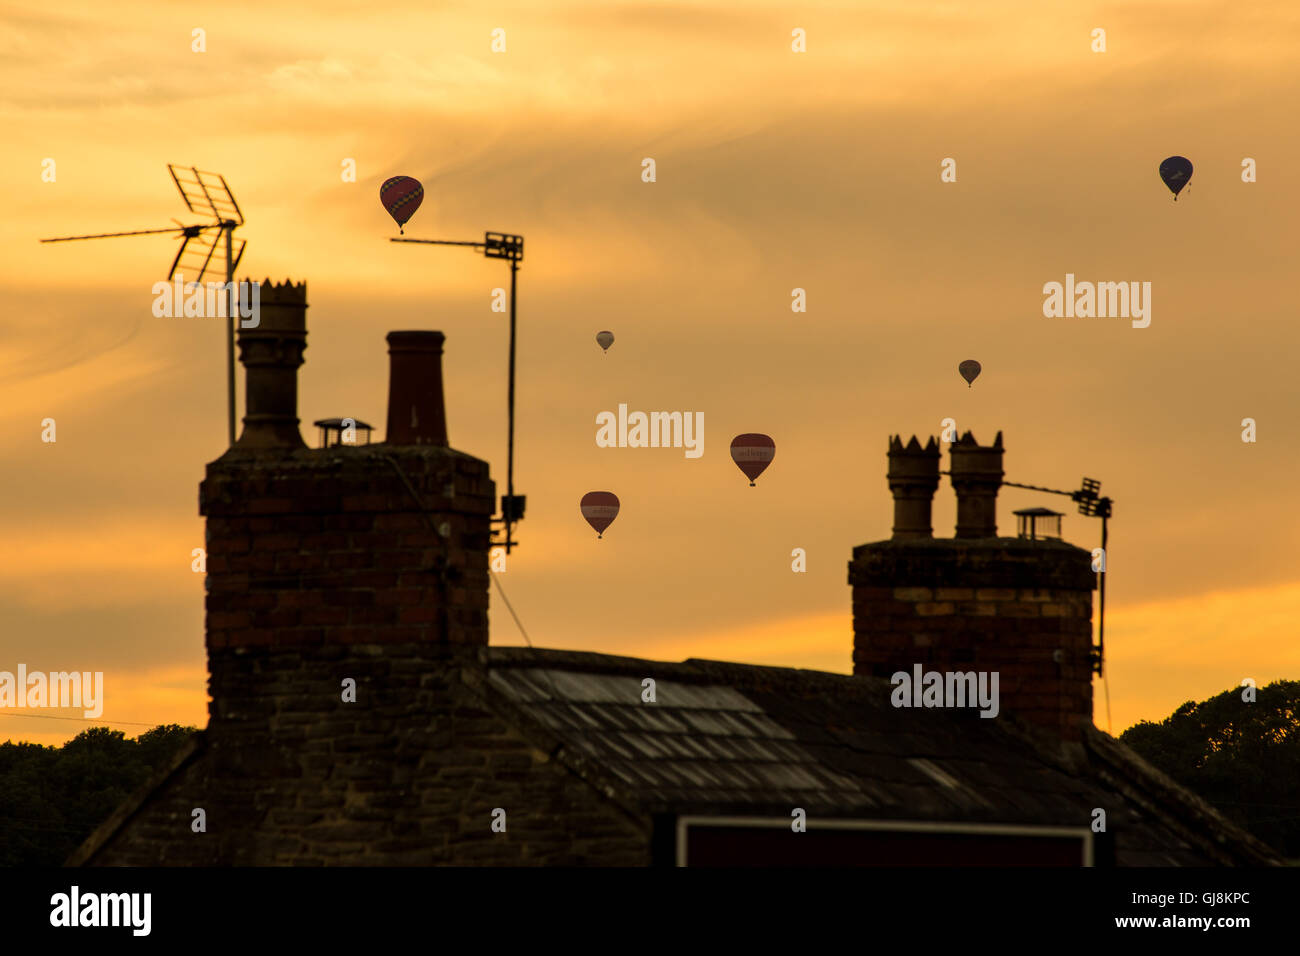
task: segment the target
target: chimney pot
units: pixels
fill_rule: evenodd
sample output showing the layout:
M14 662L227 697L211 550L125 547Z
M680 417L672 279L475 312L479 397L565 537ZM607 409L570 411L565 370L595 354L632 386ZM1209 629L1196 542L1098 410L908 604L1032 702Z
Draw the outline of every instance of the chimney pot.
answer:
M392 445L418 445L449 446L446 422L441 362L445 337L440 331L393 331L387 337L390 355L390 384L386 441Z
M932 435L923 449L915 435L905 447L900 436L892 437L889 444L887 481L894 497L895 513L893 535L895 539L932 537L931 513L933 496L939 484L939 449Z
M243 420L244 428L235 446L242 449L305 448L299 429L297 410L297 369L303 362L306 334L306 283L274 285L269 278L260 284L258 322L255 328L244 328L241 321L238 333L240 360L245 367L246 411Z
M923 450L918 440L889 437L889 483L895 499L894 538L856 547L849 567L854 627L853 673L885 679L919 666L932 673L998 674L1001 708L1008 714L1053 731L1064 745L1077 745L1092 716L1092 593L1098 583L1090 552L1057 539L997 538L995 523L996 493L1002 482L1002 436L983 448L969 431L951 446L953 483L958 495L958 537L934 540L929 529L930 500L938 480L938 450L932 438Z
M996 515L997 496L1004 474L1002 466L1003 460L1002 434L999 430L993 446L980 446L971 432L967 431L950 449L950 478L957 497L957 522L955 538L991 538L997 536Z

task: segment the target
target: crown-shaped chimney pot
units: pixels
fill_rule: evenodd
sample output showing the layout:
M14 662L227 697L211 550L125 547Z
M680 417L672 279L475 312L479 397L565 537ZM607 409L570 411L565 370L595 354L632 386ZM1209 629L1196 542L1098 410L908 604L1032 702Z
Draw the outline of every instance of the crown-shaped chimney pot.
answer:
M241 362L245 368L245 403L244 428L235 446L241 450L298 449L306 447L300 435L297 411L297 368L302 365L306 341L306 283L293 284L289 279L277 286L268 278L259 284L257 325L247 329L239 322L238 341Z
M998 491L1003 479L1003 460L1002 433L998 433L992 446L980 446L971 431L967 431L950 449L950 478L957 497L957 523L955 537L960 538L991 538L997 536L996 508Z
M933 496L939 484L939 451L935 439L931 436L923 449L915 435L904 447L900 436L892 436L889 443L887 480L894 499L894 515L893 538L932 538L931 512Z
M1003 479L1001 432L991 446L982 446L969 430L950 445L951 474L958 499L958 526L955 538L933 538L929 525L931 499L938 482L939 450L932 438L923 449L918 440L889 436L889 482L895 503L894 537L855 547L849 567L854 627L853 673L891 680L900 672L911 675L916 667L951 678L996 675L995 708L1056 734L1063 746L1077 747L1092 714L1092 594L1097 582L1091 552L1057 539L1000 538L996 536L996 496ZM981 710L982 717L994 717L992 710Z

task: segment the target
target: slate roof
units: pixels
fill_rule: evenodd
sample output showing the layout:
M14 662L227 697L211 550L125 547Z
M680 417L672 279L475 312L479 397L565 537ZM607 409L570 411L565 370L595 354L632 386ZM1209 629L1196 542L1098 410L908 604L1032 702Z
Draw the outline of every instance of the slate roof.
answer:
M554 758L636 813L773 815L787 817L796 805L813 815L862 819L1089 826L1094 808L1105 808L1118 865L1262 865L1280 862L1269 849L1110 737L1090 727L1081 745L1067 750L1044 733L1005 717L980 718L978 712L893 708L888 680L693 659L671 663L576 652L488 647L485 695ZM641 702L643 678L656 681L656 703Z
M1088 727L1080 744L1065 748L1047 732L1002 715L987 720L974 711L903 709L890 705L891 684L883 679L694 659L673 663L569 651L489 646L468 652L475 664L459 670L462 680L494 712L536 748L634 816L735 815L789 818L792 807L802 807L815 818L1088 827L1095 807L1105 808L1115 863L1122 866L1281 865L1278 855L1111 737ZM188 763L207 757L208 732L199 732L162 772L123 804L70 858L67 865L83 865ZM642 680L655 679L656 703L641 703Z

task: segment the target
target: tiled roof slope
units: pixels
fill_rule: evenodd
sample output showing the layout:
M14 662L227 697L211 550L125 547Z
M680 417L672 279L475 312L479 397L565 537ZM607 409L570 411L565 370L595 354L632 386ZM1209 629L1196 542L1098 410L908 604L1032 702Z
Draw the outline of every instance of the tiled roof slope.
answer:
M316 714L310 739L276 716L271 739L245 740L243 731L218 746L213 729L197 734L166 771L129 799L69 858L68 865L100 864L106 859L196 866L266 859L291 864L265 847L283 844L318 846L321 830L363 826L348 816L352 795L367 800L365 824L404 848L403 862L519 863L440 845L460 831L458 794L474 779L480 792L527 794L536 818L511 828L547 844L527 851L534 863L553 858L573 865L573 811L593 830L596 815L634 821L647 832L655 814L789 816L792 807L804 807L813 826L817 817L1084 827L1102 807L1118 865L1251 866L1281 863L1273 852L1107 735L1090 728L1080 744L1064 748L1048 733L1009 718L981 719L976 711L895 709L886 679L698 660L674 663L565 651L489 646L402 665L407 683L436 681L397 708ZM182 837L199 794L222 803L230 848ZM338 861L395 864L382 839L373 853L336 854ZM655 679L656 703L641 703L643 679ZM618 857L589 853L586 861L641 858L625 848ZM369 732L375 741L359 751L356 735ZM426 803L451 800L450 816ZM331 730L330 720L351 721L346 732ZM368 790L352 794L362 769ZM451 712L469 715L448 724Z
M489 647L485 693L489 701L554 756L618 802L641 813L737 813L789 816L792 806L814 815L877 819L1089 826L1094 808L1105 809L1118 865L1266 865L1281 862L1269 849L1107 735L1091 729L1080 746L1066 751L1044 734L1001 716L990 720L970 711L893 708L888 680L693 659L677 664L577 652ZM641 703L643 678L655 679L656 703Z

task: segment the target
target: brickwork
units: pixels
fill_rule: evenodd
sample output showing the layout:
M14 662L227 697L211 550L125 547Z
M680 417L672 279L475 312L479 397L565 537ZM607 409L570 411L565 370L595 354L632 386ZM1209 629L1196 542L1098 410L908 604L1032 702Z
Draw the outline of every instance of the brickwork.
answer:
M196 751L120 826L87 851L93 865L196 865L645 864L650 861L651 823L629 813L530 743L491 707L484 673L488 628L490 523L496 494L487 463L448 448L440 368L443 336L433 331L397 332L388 336L393 369L387 443L307 449L299 438L295 378L305 345L306 285L267 285L269 307L258 330L240 332L249 409L241 441L210 465L200 488L200 512L207 520L207 639L211 720ZM191 829L195 807L206 812L206 833ZM496 808L505 810L505 832L491 829ZM355 701L344 700L344 680L355 680Z
M421 639L460 644L487 644L489 520L493 511L494 489L486 463L454 451L438 447L370 445L251 455L232 452L210 465L200 493L200 511L208 520L208 647L308 645L326 643L402 643Z
M1079 722L1092 720L1091 620L1093 576L1090 553L1062 542L999 538L894 540L856 547L848 578L853 589L854 673L885 677L921 663L926 671L998 671L1001 709L1058 732L1066 740L1079 740Z
M205 748L162 787L132 819L93 854L91 865L647 865L650 861L650 823L636 819L513 731L467 677L484 667L474 651L425 644L354 644L286 649L247 646L221 651L220 666L226 677L221 721L210 725ZM357 682L356 703L342 703L340 682L349 676ZM206 809L207 833L191 832L192 809ZM506 810L506 832L492 832L494 809Z
M269 307L258 330L241 334L249 410L240 442L209 467L200 488L200 511L207 521L207 628L211 720L194 752L137 807L130 804L77 858L93 865L645 865L653 862L654 824L649 816L551 757L569 750L524 721L487 679L490 528L496 494L487 463L448 448L440 364L443 335L419 330L388 335L393 376L385 444L307 449L299 438L295 378L305 346L306 286L268 285ZM1091 716L1089 553L1059 542L995 539L995 496L1001 477L1001 440L983 450L967 432L954 467L960 497L958 539L931 540L930 498L938 481L938 446L890 441L890 485L897 497L895 540L856 548L850 568L855 626L854 673L886 676L920 662L929 670L997 670L1003 707L1077 739L1079 722ZM206 833L191 828L196 807L206 812ZM496 809L505 810L505 832L491 827Z

